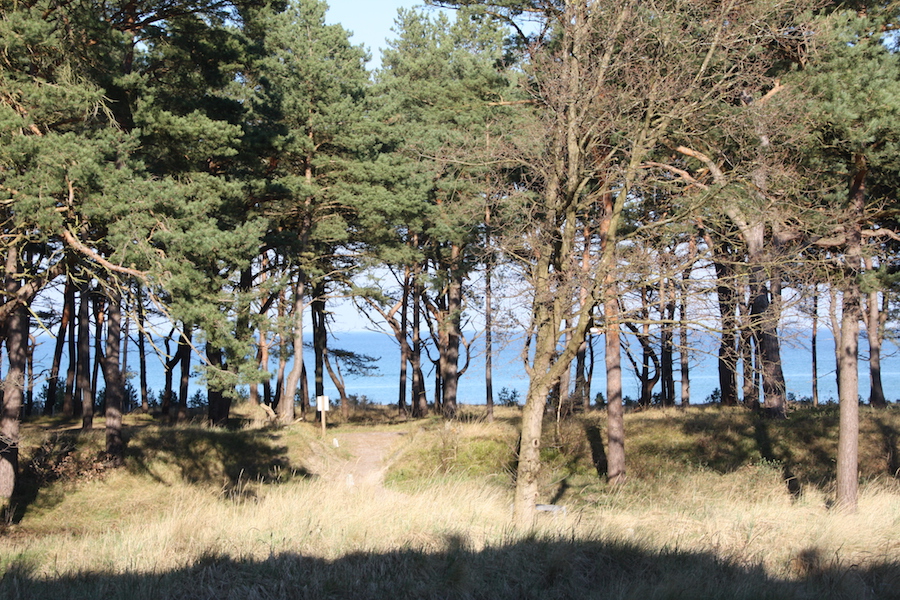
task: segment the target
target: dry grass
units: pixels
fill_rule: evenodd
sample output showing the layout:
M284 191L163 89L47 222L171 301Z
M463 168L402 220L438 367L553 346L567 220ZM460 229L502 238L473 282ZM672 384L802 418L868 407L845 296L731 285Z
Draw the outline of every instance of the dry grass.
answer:
M18 522L0 533L0 598L428 598L900 598L900 486L891 475L894 432L900 430L900 414L863 412L863 484L859 513L848 516L828 509L830 464L818 464L834 440L829 413L794 413L787 422L760 422L744 411L695 410L641 413L628 416L630 480L623 486L610 489L599 479L595 465L602 464L603 415L591 415L547 428L543 501L564 504L566 512L540 514L534 530L517 530L509 524L517 414L503 410L491 425L469 415L449 425L435 420L390 425L407 433L385 487L350 487L322 474L346 458L344 449L325 443L311 423L275 430L250 423L235 430L216 431L197 426L165 427L132 421L126 469L106 469L91 462L101 438L27 427L28 455L46 438L45 452L59 446L69 458L43 476L17 515Z

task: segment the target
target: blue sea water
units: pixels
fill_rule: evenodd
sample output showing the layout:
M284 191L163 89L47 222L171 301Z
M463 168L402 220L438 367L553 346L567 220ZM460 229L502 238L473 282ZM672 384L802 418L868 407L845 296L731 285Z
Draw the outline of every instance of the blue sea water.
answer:
M397 402L399 383L399 347L391 336L378 331L338 332L329 342L331 348L338 348L376 357L377 372L366 376L345 376L347 393L365 397L372 402L385 404ZM493 388L495 402L504 387L508 393L517 392L522 402L528 389L528 379L522 359L523 339L515 334L495 335L493 358ZM785 336L782 345L782 364L787 384L787 391L799 400L812 395L810 336L809 331L795 331ZM716 340L711 336L695 333L691 341L690 400L694 403L706 402L718 386ZM483 337L475 337L471 344L470 365L459 381L459 401L463 404L485 404L485 354ZM820 330L818 342L819 397L821 402L837 399L834 369L834 347L830 332ZM900 400L900 353L895 345L887 342L883 351L882 371L885 393L890 401ZM591 398L600 392L605 394L605 374L603 358L603 337L594 338L595 366L591 389ZM623 352L623 395L636 400L639 394L639 381L629 361ZM869 395L869 378L866 339L860 339L859 394L864 401ZM164 379L161 359L151 354L148 358L148 385L158 393L163 387ZM53 341L44 339L36 351L36 374L45 376L49 368ZM429 401L433 397L434 371L429 361L424 359L426 384ZM134 344L129 344L128 371L136 371L138 363L137 350ZM191 381L189 395L203 392L202 380L195 375ZM335 387L326 374L325 393L334 399L338 395ZM305 349L304 358L311 378L313 359L311 349ZM680 371L676 352L676 396L680 398ZM636 354L640 346L631 338L630 346ZM274 359L268 368L274 375L277 365ZM137 388L136 375L131 383ZM39 379L37 389L43 386Z

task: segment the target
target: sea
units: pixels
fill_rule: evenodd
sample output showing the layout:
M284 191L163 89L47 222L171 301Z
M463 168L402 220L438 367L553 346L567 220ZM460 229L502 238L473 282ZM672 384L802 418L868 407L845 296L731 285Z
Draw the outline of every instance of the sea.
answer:
M335 332L329 340L329 347L372 357L374 370L364 375L352 375L343 370L347 393L375 404L396 403L399 395L400 355L399 346L392 336L378 331ZM493 393L495 402L501 397L523 402L528 388L528 378L523 360L524 337L514 331L494 335L492 358ZM794 330L782 335L781 356L789 397L799 401L812 397L811 332L803 330ZM718 386L716 338L708 334L694 333L690 340L690 403L710 402ZM483 405L486 400L484 337L469 331L469 366L459 380L458 401L462 404ZM818 390L820 403L837 402L834 344L830 331L822 327L818 335ZM900 352L894 343L886 341L882 353L882 376L885 393L889 401L900 401ZM35 353L35 390L40 390L49 370L54 340L40 336ZM591 398L606 391L602 335L591 338L595 364L591 386ZM864 402L868 399L870 386L867 339L860 336L859 395ZM627 356L623 351L623 395L626 401L639 398L639 380ZM148 353L148 385L157 396L164 386L163 358ZM138 364L137 346L130 342L126 366L132 385L138 387L136 371ZM423 359L428 400L433 398L434 369L428 359ZM200 373L193 373L188 397L199 398L205 391ZM640 346L632 336L624 336L624 345L640 362ZM325 394L333 398L339 397L336 388L326 374ZM676 351L676 397L680 402L680 359ZM313 361L312 349L308 348L303 353L311 377ZM268 370L274 375L277 365L274 359ZM194 363L199 365L200 357L194 356ZM465 360L464 355L460 360L461 368ZM68 362L64 356L63 369Z

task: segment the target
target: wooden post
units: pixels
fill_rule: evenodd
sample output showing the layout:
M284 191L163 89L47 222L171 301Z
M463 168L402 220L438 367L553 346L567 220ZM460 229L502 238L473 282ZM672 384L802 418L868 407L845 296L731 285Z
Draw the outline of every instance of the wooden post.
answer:
M329 398L326 394L322 396L317 396L316 400L317 408L321 414L321 419L322 435L324 439L326 432L326 413L329 409Z

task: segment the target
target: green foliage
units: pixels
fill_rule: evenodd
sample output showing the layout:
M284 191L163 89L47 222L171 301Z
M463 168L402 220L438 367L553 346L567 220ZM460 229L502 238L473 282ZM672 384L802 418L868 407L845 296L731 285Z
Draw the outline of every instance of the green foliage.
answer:
M519 399L520 395L518 390L516 389L511 390L503 386L498 395L498 403L503 406L514 407L519 406Z

